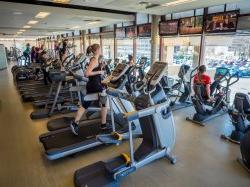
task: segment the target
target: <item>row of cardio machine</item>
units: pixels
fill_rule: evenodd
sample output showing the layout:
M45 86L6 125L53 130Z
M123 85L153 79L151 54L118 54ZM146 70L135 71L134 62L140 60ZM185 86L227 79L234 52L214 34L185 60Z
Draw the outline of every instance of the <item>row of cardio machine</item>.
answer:
M151 67L147 74L139 81L133 81L133 68L123 63L117 65L110 76L104 80L107 86L106 95L109 101L109 112L108 119L112 125L112 129L104 132L100 130L100 113L99 102L104 94L97 94L85 95L84 100L95 100L96 102L89 109L87 115L80 121L80 131L79 136L74 136L70 130L69 125L73 117L63 117L50 120L47 125L49 132L41 135L39 138L44 147L47 158L53 160L68 156L86 150L104 145L120 145L124 140L129 140L130 146L130 155L123 153L116 157L105 162L101 161L76 171L74 179L76 186L101 186L118 185L120 179L139 168L157 159L164 157L168 158L173 165L177 160L169 155L175 143L175 127L171 111L192 105L197 97L196 94L191 97L191 81L194 75L195 69L191 71L189 82L183 77L187 74L189 67L185 65L181 66L177 83L170 87L166 79L167 63L156 62ZM83 75L79 76L79 71L84 71L84 67L87 60L84 55L80 55L74 60L74 65L70 66L63 72L52 69L50 76L53 82L60 86L61 91L63 86L68 88L71 98L73 92L77 92L76 97L80 100L79 94L84 91L84 86L88 80ZM45 116L50 116L54 114L55 110L52 113L50 109L63 104L58 101L60 90L55 92L51 91L45 105L47 111ZM134 151L133 139L138 137L143 139L139 147ZM219 70L216 74L222 82L229 74ZM124 91L129 88L130 92ZM48 105L50 101L52 106ZM228 81L228 89L230 81Z
M166 71L167 67L167 63L155 62L143 79L139 81L129 82L135 79L130 76L136 67L129 67L129 65L123 63L117 64L111 75L104 79L107 88L104 94L92 94L84 96L84 100L89 100L94 101L87 114L80 122L80 129L79 136L73 135L69 127L69 122L74 118L70 117L64 117L51 120L48 124L49 133L42 134L39 138L44 147L47 158L53 160L74 154L88 149L106 145L118 145L129 139L130 147L129 154L124 153L108 161L103 162L101 161L82 169L76 171L75 176L75 182L76 186L95 186L118 185L120 179L133 172L137 169L157 159L164 157L168 158L173 165L177 161L170 155L175 142L175 127L169 101L160 82ZM54 114L49 109L54 108L58 104L59 90L66 89L72 89L72 86L66 86L69 84L68 77L73 76L76 81L80 84L69 83L76 86L75 92L84 91L77 89L86 86L87 78L80 76L73 71L74 67L68 67L66 71L62 71L52 68L49 73L52 83L48 89L50 93L43 98L47 97L44 109L39 110L41 117L34 117L34 112L30 115L33 120ZM109 110L108 119L112 125L112 130L100 131L100 112L99 103L103 97L107 97L109 102ZM25 87L31 89L33 81L18 82L16 86L20 89ZM133 141L134 138L142 138L143 140L138 148L134 150ZM81 70L84 70L83 65L86 61L80 56L73 60L77 64L81 64ZM130 87L133 93L129 93L123 88ZM33 87L34 90L40 88L40 82L37 80L38 85ZM33 104L38 101L32 98ZM56 92L50 89L56 87ZM42 97L39 93L36 97ZM46 108L46 115L44 114ZM56 82L58 86L55 86Z

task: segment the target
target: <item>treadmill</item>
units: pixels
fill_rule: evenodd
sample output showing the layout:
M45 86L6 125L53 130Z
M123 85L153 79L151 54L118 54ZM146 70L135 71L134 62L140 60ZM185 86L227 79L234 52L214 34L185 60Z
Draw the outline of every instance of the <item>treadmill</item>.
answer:
M83 121L79 124L80 129L79 131L79 135L77 136L74 135L69 127L67 128L61 129L43 134L39 138L44 147L46 157L50 160L54 160L92 148L102 145L111 144L117 144L121 143L120 138L118 141L116 136L109 136L112 132L121 137L129 131L122 115L125 111L120 111L122 107L126 107L126 113L127 112L135 110L133 106L130 102L125 103L125 101L123 106L119 107L119 102L124 102L116 98L108 97L111 111L111 115L112 129L104 131L100 130L101 121L99 117L99 119L95 119ZM113 72L111 76L106 79L107 86L114 86L119 87L119 85L123 84L125 85L126 81L125 74L129 67L128 65L124 64L118 64ZM134 124L133 129L136 134L140 134L141 132L138 120ZM107 135L106 141L97 140L95 136L100 135ZM92 95L97 95L98 99L98 93L96 94L89 94Z

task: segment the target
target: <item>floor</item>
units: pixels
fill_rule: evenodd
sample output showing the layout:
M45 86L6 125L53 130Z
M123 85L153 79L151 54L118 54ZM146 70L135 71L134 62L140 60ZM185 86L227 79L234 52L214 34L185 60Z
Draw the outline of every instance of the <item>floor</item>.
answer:
M105 147L79 154L73 157L70 157L55 161L48 161L43 154L43 148L38 140L38 136L46 131L46 124L47 120L32 121L29 117L32 107L31 105L22 103L12 81L12 75L6 70L0 72L0 150L2 150L0 154L0 187L73 187L73 174L75 170L82 167L100 160L105 160L123 152L128 152L128 144L126 143L120 146L115 146ZM185 117L193 113L193 108L188 108L183 110L175 112L174 116L177 132L177 141L173 152L178 158L176 165L171 165L166 159L162 159L144 167L123 180L122 179L121 186L128 187L150 186L193 187L219 187L223 186L232 187L250 187L250 175L237 163L236 158L240 155L239 146L224 141L220 139L220 134L230 127L230 122L226 115L209 122L207 127L203 127L197 126L185 121Z

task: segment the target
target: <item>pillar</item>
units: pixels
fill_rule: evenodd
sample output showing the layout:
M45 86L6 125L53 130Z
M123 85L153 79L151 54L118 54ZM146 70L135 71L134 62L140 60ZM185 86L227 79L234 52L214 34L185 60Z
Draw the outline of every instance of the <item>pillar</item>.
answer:
M82 38L81 43L81 48L83 53L87 52L86 51L86 32L87 31L83 30L81 32L81 40Z
M151 62L154 63L158 57L156 57L157 53L158 37L158 32L159 28L158 23L159 25L160 16L156 15L152 15L151 31Z

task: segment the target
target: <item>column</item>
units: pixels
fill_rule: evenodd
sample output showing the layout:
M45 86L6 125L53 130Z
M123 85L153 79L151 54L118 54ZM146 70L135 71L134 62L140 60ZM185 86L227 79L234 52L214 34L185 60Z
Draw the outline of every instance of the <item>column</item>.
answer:
M157 57L156 58L157 50L157 46L158 42L157 41L158 37L158 33L159 25L158 27L160 16L156 15L152 15L151 31L151 62L154 63L156 61Z

